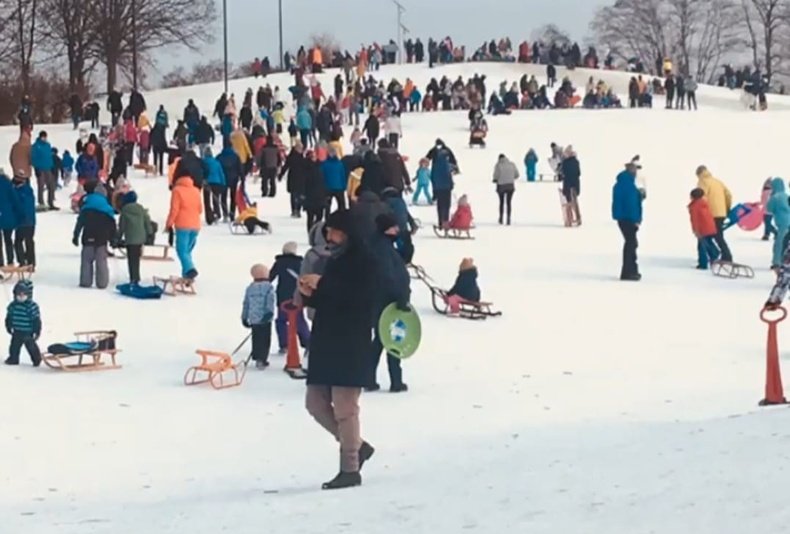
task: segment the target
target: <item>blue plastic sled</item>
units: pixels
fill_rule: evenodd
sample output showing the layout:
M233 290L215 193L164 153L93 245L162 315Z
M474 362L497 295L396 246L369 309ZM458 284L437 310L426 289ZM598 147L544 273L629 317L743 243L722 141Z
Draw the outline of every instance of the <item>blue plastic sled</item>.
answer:
M117 291L121 294L132 298L146 300L157 299L161 299L163 292L162 288L155 286L142 286L135 284L125 283L127 284L120 284L116 286Z

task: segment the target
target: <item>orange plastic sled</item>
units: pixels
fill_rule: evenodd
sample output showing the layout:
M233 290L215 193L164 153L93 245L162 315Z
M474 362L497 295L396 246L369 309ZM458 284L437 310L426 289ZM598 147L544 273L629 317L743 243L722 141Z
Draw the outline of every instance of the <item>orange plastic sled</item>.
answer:
M224 389L241 385L246 374L246 367L245 362L234 363L230 355L226 353L202 350L195 351L201 358L201 363L188 369L184 377L184 382L186 386L208 383L215 389Z

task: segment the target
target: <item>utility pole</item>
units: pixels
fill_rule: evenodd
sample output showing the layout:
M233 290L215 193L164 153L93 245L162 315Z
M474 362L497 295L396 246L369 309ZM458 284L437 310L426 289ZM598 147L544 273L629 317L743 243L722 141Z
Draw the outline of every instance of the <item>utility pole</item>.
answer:
M404 27L402 23L402 16L406 11L405 7L397 0L390 0L396 5L397 11L397 26L398 62L402 64L403 62L403 40L402 36Z
M228 91L228 42L227 19L227 0L223 0L223 34L224 56L224 91L227 95Z
M279 62L280 70L284 70L284 62L283 39L283 19L282 4L282 0L278 0L279 28Z
M137 39L137 28L136 19L137 13L136 4L136 0L132 0L131 6L132 6L132 57L132 64L133 90L137 91L138 87L138 62Z

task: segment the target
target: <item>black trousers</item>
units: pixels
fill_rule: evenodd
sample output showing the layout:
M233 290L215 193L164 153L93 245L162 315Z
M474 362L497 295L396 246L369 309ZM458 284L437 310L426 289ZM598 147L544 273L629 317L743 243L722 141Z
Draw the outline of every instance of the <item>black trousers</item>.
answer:
M261 170L262 186L262 197L275 197L276 193L276 186L277 168L264 168Z
M514 193L514 189L509 191L502 191L498 192L499 202L499 219L500 225L503 221L503 216L506 208L507 221L509 224L511 220L512 206L512 200Z
M249 234L254 234L256 227L260 227L263 231L270 231L270 227L269 223L262 221L256 217L250 217L245 219L243 223Z
M227 197L227 189L225 186L217 185L210 185L211 193L211 203L213 215L215 220L228 216Z
M306 209L307 217L307 227L308 233L314 225L323 220L325 209L310 209Z
M9 350L9 359L10 363L18 364L19 362L20 352L23 344L35 366L41 362L41 353L37 344L31 333L27 332L12 332Z
M203 196L203 207L205 220L207 225L212 225L215 219L213 211L211 208L212 196L211 187L207 184L205 184L202 190Z
M697 105L696 96L695 92L691 91L687 93L688 105L688 109L692 111L692 103L693 105L693 109L697 111Z
M411 234L407 232L403 232L400 236L400 244L399 253L404 262L408 265L412 262L415 250Z
M346 200L345 191L331 191L330 190L326 208L327 216L331 213L332 200L334 199L338 210L346 210Z
M19 227L15 230L15 235L14 246L18 262L20 266L36 266L35 247L34 239L35 231L35 226L25 226Z
M437 206L438 220L439 226L441 226L449 221L450 217L451 201L451 197L452 193L451 190L434 190L434 196Z
M271 345L272 322L252 326L252 359L256 361L268 362Z
M400 136L396 133L390 133L388 136L388 140L390 144L393 148L398 149L399 147L399 142Z
M297 215L301 216L302 206L302 196L295 193L291 193L290 195L291 215Z
M233 219L236 215L236 195L239 184L239 180L232 180L228 182L226 194L229 198L229 216Z
M726 218L714 218L715 226L716 224L717 233L714 237L714 239L721 252L720 260L724 262L732 262L732 255L727 243L725 242L723 227Z
M391 387L397 388L403 384L401 363L400 359L393 356L387 353L387 364ZM372 375L370 378L370 384L371 386L377 383L376 376L376 371L380 362L382 352L384 349L378 334L378 329L376 329L376 335L372 343L372 367Z
M132 166L133 164L134 149L135 143L129 142L124 143L125 151L125 155L128 166Z
M153 149L154 161L154 165L158 171L158 175L163 176L164 174L164 156L166 152L159 149L155 148Z
M3 244L5 248L5 255L8 265L14 264L15 257L14 240L14 230L10 229L6 230L2 230L2 240L0 240L0 266L4 266L3 249Z
M141 279L140 272L140 267L143 245L127 245L126 249L129 277L131 283L139 283Z
M638 243L637 236L638 228L636 223L625 221L618 221L618 225L623 236L624 242L622 257L622 262L621 277L629 277L640 273L639 272L637 261L637 253Z

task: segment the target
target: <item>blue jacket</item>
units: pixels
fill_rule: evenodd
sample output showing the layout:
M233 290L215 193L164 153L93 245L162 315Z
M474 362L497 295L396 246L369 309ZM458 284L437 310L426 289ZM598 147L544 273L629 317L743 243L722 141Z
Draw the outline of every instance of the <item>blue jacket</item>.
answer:
M420 103L422 99L422 95L420 91L416 88L414 88L410 96L410 101L415 104L416 104Z
M296 115L296 124L298 129L303 130L312 130L312 118L308 110L304 108L300 108Z
M19 227L35 227L36 223L36 203L35 194L28 180L26 180L19 185L15 186L15 190L20 206L20 215L16 225Z
M399 229L401 233L409 233L409 222L411 218L406 204L402 196L399 193L397 196L393 195L388 195L385 200L385 202L388 206L397 220Z
M206 173L206 180L209 185L227 186L225 175L222 166L222 165L218 159L207 155L203 160Z
M78 158L75 167L78 178L83 178L89 181L92 180L98 180L99 170L99 166L95 157L90 157L83 153Z
M18 196L11 181L7 176L0 174L0 229L5 230L11 230L17 227L22 216L22 210L20 201Z
M108 200L104 195L96 193L86 194L82 202L81 212L86 211L97 211L105 214L114 219L116 214L114 209L110 204Z
M431 182L431 170L427 168L420 167L417 172L416 178L416 182L418 186L424 187L428 186Z
M227 115L223 117L220 128L222 136L226 138L230 136L233 131L233 123L232 119L230 115Z
M334 156L333 156L321 163L321 168L324 178L325 187L329 192L345 191L347 187L347 177L345 167L341 161Z
M157 112L155 120L155 124L167 127L169 126L169 118L167 112L163 110Z
M781 178L774 178L771 182L772 194L766 205L766 210L773 215L776 226L781 230L787 230L790 226L790 203L784 182Z
M619 221L636 223L638 224L642 222L642 196L635 182L636 176L624 169L616 178L616 183L613 188L612 207L612 216L614 220Z
M5 321L6 330L10 332L15 332L29 334L40 334L41 330L41 319L39 306L29 298L28 300L21 302L14 300L7 306L7 313Z
M50 171L54 170L54 159L52 151L52 147L49 142L39 138L33 144L31 150L31 159L34 169L41 171Z
M434 158L431 171L431 180L435 191L452 190L454 187L450 163L447 154L442 151L439 151Z
M74 168L75 161L69 151L65 151L62 158L62 162L63 170L67 172L73 172Z
M524 162L526 166L531 168L535 166L536 165L538 161L538 157L534 151L529 151L525 157Z

